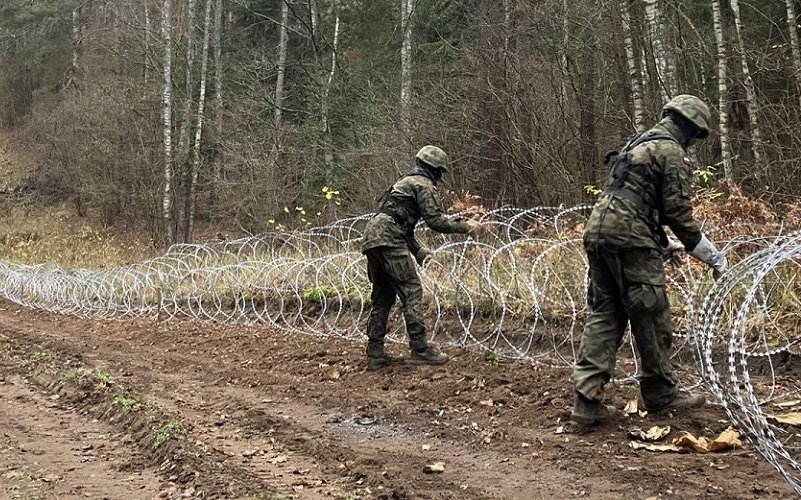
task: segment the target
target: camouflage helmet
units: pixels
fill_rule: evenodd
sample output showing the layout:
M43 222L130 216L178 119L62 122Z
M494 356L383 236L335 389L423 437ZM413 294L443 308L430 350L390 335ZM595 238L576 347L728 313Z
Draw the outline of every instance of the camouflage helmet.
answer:
M434 168L442 170L444 172L448 172L448 158L446 153L441 148L431 145L426 145L418 151L415 157L419 160Z
M702 100L695 96L686 94L682 94L674 97L664 105L664 112L673 111L681 115L697 127L699 130L698 138L702 139L708 136L709 132L709 124L711 120L711 114L709 108Z

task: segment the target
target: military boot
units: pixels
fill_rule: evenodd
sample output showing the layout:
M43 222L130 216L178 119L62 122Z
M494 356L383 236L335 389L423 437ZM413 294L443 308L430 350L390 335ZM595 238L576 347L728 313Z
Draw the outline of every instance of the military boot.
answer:
M398 358L385 354L381 355L383 356L377 357L367 357L367 371L374 371L379 370L399 360Z
M381 369L389 365L398 360L398 358L389 355L385 353L383 343L368 341L366 352L367 356L367 371L373 371Z
M644 404L645 409L651 412L656 412L673 409L689 409L703 406L706 400L704 395L683 390L678 390L671 401L663 405L656 406L654 405Z
M442 365L446 364L448 360L448 356L445 354L437 351L431 347L427 347L424 351L412 351L410 357L411 363L416 364L438 365Z
M591 401L579 394L575 395L574 407L572 411L571 418L574 422L584 425L595 425L604 423L612 420L617 417L617 410L614 406L608 405L604 405L599 402Z

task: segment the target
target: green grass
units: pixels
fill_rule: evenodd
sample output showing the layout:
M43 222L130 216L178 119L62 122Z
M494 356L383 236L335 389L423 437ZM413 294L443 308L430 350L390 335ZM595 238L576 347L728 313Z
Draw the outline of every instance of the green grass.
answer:
M503 356L495 351L488 351L485 357L485 361L489 364L495 366L500 365L503 361Z
M184 425L181 421L173 420L154 428L154 449L158 449L166 442L184 431Z
M89 369L82 367L68 369L63 376L65 380L74 382L78 384L86 384L92 382L101 384L105 386L110 386L114 384L113 378L109 372L101 368Z
M132 409L139 405L139 401L137 399L123 395L117 395L114 401L114 404L124 409Z

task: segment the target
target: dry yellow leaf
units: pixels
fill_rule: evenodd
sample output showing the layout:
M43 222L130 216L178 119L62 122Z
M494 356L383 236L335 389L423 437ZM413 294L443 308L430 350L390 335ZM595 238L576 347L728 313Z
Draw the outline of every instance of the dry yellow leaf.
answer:
M687 450L679 447L674 444L663 444L645 443L637 441L633 441L628 444L631 448L636 450L640 449L644 449L649 451L662 452L683 452Z
M625 407L623 411L625 415L630 415L637 414L638 412L638 403L637 399L633 399L628 402Z
M634 441L629 444L632 449L644 449L649 451L666 452L684 452L693 451L699 453L719 452L737 448L742 446L738 432L730 426L713 440L710 440L704 437L696 437L687 432L683 433L670 444L662 445Z
M776 415L772 415L767 417L778 422L791 425L801 425L801 413L797 412L788 413Z
M423 471L426 473L443 473L445 470L445 464L441 462L436 462L436 463L425 465Z

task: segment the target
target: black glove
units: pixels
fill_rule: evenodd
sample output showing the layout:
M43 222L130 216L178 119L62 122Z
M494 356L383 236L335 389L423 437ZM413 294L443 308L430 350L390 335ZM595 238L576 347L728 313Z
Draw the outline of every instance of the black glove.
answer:
M418 265L422 266L427 258L431 255L431 253L428 249L424 247L420 247L420 249L416 252L415 256L416 262L417 260Z

